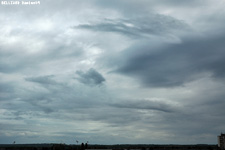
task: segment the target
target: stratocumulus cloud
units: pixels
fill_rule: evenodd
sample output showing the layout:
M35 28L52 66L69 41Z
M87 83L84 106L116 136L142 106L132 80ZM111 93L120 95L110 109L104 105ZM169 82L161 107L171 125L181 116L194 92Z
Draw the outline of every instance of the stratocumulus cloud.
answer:
M225 117L224 101L225 81L225 53L224 48L225 4L223 0L191 0L187 1L173 0L162 0L158 1L148 0L91 0L45 1L41 0L39 5L17 5L0 6L0 115L0 144L15 143L61 143L74 144L75 140L82 142L88 141L92 144L132 144L136 143L145 144L216 144L217 136L220 132L224 132Z

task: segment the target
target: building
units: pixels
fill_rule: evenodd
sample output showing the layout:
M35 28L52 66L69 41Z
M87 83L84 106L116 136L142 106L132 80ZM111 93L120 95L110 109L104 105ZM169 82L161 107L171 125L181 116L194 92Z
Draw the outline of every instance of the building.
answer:
M219 135L218 138L218 147L221 149L225 149L225 134L221 133L220 137Z

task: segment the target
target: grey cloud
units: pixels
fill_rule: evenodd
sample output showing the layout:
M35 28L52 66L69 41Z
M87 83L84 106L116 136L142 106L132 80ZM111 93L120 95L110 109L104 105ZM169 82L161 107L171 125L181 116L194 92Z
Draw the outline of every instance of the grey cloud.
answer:
M3 73L11 73L15 71L18 71L22 66L22 65L18 60L17 62L18 58L18 57L22 57L18 54L16 54L12 52L8 52L9 50L7 51L6 49L8 48L0 47L1 51L0 49L0 72Z
M140 113L139 114L136 110L130 109L123 109L113 106L113 107L105 105L106 106L101 107L101 109L89 109L89 112L85 112L83 113L88 113L88 117L90 120L99 121L105 123L106 123L110 126L118 127L125 126L129 126L129 125L134 123L137 121L141 121L142 117Z
M54 85L58 83L56 81L51 78L55 77L52 75L46 75L48 76L43 76L33 77L29 77L25 78L26 81L35 82L35 83L44 84L49 84L52 85L50 84Z
M81 57L83 53L81 48L77 47L73 45L68 46L60 45L51 47L46 46L45 48L49 50L47 51L42 51L32 54L27 53L26 49L26 45L24 45L20 46L20 49L25 51L24 53L20 53L12 51L10 52L3 52L8 50L5 47L4 50L0 51L0 72L5 73L9 73L22 72L30 69L31 68L37 68L37 71L41 65L41 63L46 64L51 61L59 61L65 58L72 59L75 61L74 57L75 58ZM49 45L55 45L54 41L48 42L52 43ZM16 46L13 45L13 49L17 49ZM45 39L48 40L50 39Z
M14 81L9 81L5 80L7 81L0 81L0 100L2 105L4 105L6 103L12 101L10 100L14 101L13 100L18 98L18 94L17 90L18 92L17 85L19 84ZM4 78L1 79L4 80Z
M11 83L3 82L1 80L0 85L0 92L1 94L2 92L1 96L5 94L2 93L11 93L14 92L14 88L12 84Z
M77 44L75 40L67 38L65 39L66 35L64 35L64 31L55 31L47 32L43 30L38 31L34 30L30 31L25 29L21 27L12 25L13 27L12 31L7 31L11 33L4 32L4 28L8 28L6 23L1 31L2 37L0 41L5 44L1 44L0 49L0 72L5 73L14 73L16 72L23 73L28 70L29 72L32 68L36 68L36 71L40 69L40 67L45 67L50 63L54 62L58 62L65 59L70 59L74 61L78 61L78 58L82 57L84 52L82 47ZM15 19L15 24L19 24L16 22L20 22L20 20ZM15 41L11 40L14 38L16 39ZM11 18L9 18L9 24ZM69 29L68 27L64 30ZM35 19L31 21L36 21Z
M12 143L15 139L18 143L49 142L59 142L63 139L67 143L74 143L74 135L80 141L90 139L91 143L107 144L128 143L158 143L193 144L197 142L206 143L216 143L216 134L224 130L224 93L225 59L224 46L225 37L216 34L223 31L224 23L224 12L222 3L212 2L208 0L191 0L187 1L171 0L162 0L158 1L152 0L115 0L109 1L101 0L75 1L69 0L68 2L47 0L41 2L41 6L29 7L18 6L2 7L0 15L1 32L0 43L0 99L1 103L0 110L0 134L0 143ZM83 72L82 68L92 67L92 65L83 63L89 57L95 61L94 67L109 71L113 70L115 74L107 74L107 89L103 87L99 88L92 88L104 83L106 78L100 70L91 69ZM193 32L192 27L208 38L197 37L189 33L190 39L182 37L189 31ZM181 43L173 44L161 41L169 36L178 38ZM214 88L204 82L193 85L192 81L204 78L206 82L212 82L218 86ZM90 45L95 45L96 48L104 52L89 56ZM163 101L151 101L143 100L147 97L160 97ZM137 87L137 79L145 86L153 88L151 89ZM167 103L167 99L178 102L179 106ZM76 80L71 78L75 76L72 72L75 68L80 71L76 71ZM185 22L176 18L177 16L189 22L191 27ZM91 34L85 31L101 32L101 34ZM155 89L155 87L167 87L167 89ZM206 13L201 13L203 6ZM161 15L168 13L175 16ZM208 26L204 30L199 27ZM197 90L207 88L201 92ZM193 16L188 16L190 11ZM180 88L176 86L186 85ZM119 74L124 75L121 79ZM107 14L107 19L103 19ZM68 27L76 26L72 29ZM119 34L124 36L114 36Z
M123 100L117 100L117 102L111 103L113 102L108 102L103 105L101 105L96 108L102 108L100 109L95 109L95 107L89 108L89 112L85 111L82 113L87 114L87 118L90 120L98 121L109 124L108 125L108 126L113 127L118 127L134 125L141 124L152 124L163 123L165 118L161 117L163 116L167 116L164 114L172 114L169 116L172 116L181 113L180 106L169 104L166 102L161 101L139 100L133 100L129 101ZM170 119L173 120L173 118Z
M70 112L75 110L76 108L80 108L82 109L87 108L91 108L100 105L99 102L103 98L99 98L99 100L94 99L96 98L91 98L87 95L83 93L83 89L87 93L88 90L90 95L96 95L96 97L100 97L105 94L102 94L99 90L101 89L89 89L89 87L83 85L78 87L71 83L70 84L64 81L65 82L60 82L55 79L54 80L55 75L51 75L47 76L41 76L25 78L26 81L37 83L41 85L42 86L34 89L32 88L27 91L27 93L28 93L23 100L25 102L31 106L33 110L39 111L43 111L46 113L58 112L59 110L63 111L66 109ZM101 84L102 80L101 76L99 77L100 74L95 71L94 69L89 69L88 74L91 79L87 79L91 81L87 83L84 84L92 84L96 85Z
M57 111L58 110L56 110L49 105L47 104L49 103L41 103L40 100L37 99L36 101L31 101L31 103L34 108L38 108L37 111L41 111L40 110L46 113L47 114Z
M135 38L146 37L152 35L161 35L174 34L174 31L186 31L190 30L190 28L184 21L178 20L172 17L158 14L150 14L147 16L139 17L131 19L125 19L115 20L105 19L102 23L92 24L82 24L78 26L74 27L77 28L86 29L96 31L109 32L113 32L128 36L129 37Z
M180 6L187 7L195 7L197 5L204 5L209 2L206 0L205 1L199 0L192 0L185 2L187 1L173 0L161 0L161 3L158 3L158 5L173 6L178 6L182 7Z
M156 6L163 5L168 6L172 6L176 5L181 6L187 6L192 7L197 5L198 4L204 4L209 1L205 0L192 0L185 2L187 1L173 0L162 0L158 1L152 0L143 0L139 1L133 0L128 1L126 0L117 0L111 1L95 0L98 4L99 5L105 7L111 8L118 9L121 11L122 11L122 8L129 12L136 11L142 11L141 7L142 8L145 9L146 7L149 8L153 8ZM137 10L133 9L136 8Z
M150 87L171 87L184 85L186 83L198 79L203 73L208 74L212 77L216 79L224 79L225 75L225 66L224 68L225 60L225 51L223 50L225 37L221 36L216 38L201 39L203 38L185 39L182 43L176 44L165 44L164 46L154 49L149 44L134 46L129 48L124 52L120 55L122 56L120 60L115 59L115 61L119 67L115 72L134 77L140 80L143 85Z
M158 111L169 113L176 111L177 108L173 108L173 106L171 106L165 103L166 102L161 102L145 100L137 100L135 101L124 101L119 103L113 104L112 105L112 106L120 108L123 108L138 109L155 110Z
M123 23L119 23L115 24L110 22L111 23L105 23L93 25L83 24L85 25L79 25L78 28L85 29L93 30L94 31L111 32L115 32L135 37L140 36L138 32L135 31L139 30L137 28L133 28L128 26Z
M4 62L3 61L0 65L0 72L5 73L10 73L16 71L14 70L18 70L18 67L17 69L18 65L15 65L15 66L11 64L8 64Z
M76 71L76 73L79 77L76 79L80 82L88 85L98 85L102 84L105 80L105 79L100 73L95 70L95 69L92 68L90 69L86 72L80 71Z
M209 139L215 136L219 132L223 130L222 124L224 124L225 120L223 116L219 115L225 113L225 110L221 108L223 107L225 102L222 100L224 96L224 92L223 92L225 88L224 83L220 85L215 87L211 86L206 87L203 91L203 89L197 92L198 94L194 96L189 97L188 99L184 97L180 98L179 101L182 101L182 106L180 110L173 113L164 113L158 116L165 124L156 122L157 128L163 131L169 132L171 136L172 135L187 135L187 137L192 136L195 138L192 142L198 138L196 137L201 137L201 136L205 137L205 141L210 141ZM146 120L146 124L149 123L155 123L151 121ZM206 130L207 132L208 135L206 135ZM192 87L195 88L197 87Z

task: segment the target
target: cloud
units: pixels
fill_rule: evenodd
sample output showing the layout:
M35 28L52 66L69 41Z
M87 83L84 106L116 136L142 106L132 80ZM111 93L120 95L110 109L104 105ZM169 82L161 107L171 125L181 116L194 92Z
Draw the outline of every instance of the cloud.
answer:
M171 106L165 103L166 102L161 102L145 100L137 100L133 101L124 101L116 104L112 104L112 106L120 108L137 109L149 110L162 111L160 112L170 113L175 111L175 107L174 109L173 106Z
M79 82L80 82L84 84L91 85L101 85L104 81L105 83L105 78L98 72L94 69L92 68L90 69L86 72L80 71L76 71L76 74L80 77L76 78Z
M190 27L183 21L176 19L172 17L158 14L150 14L148 15L131 19L120 19L114 20L110 19L106 19L99 23L93 24L81 24L77 26L74 27L76 28L85 29L95 31L108 32L112 32L121 34L127 36L131 38L136 38L147 37L151 35L165 35L174 34L174 31L186 31L190 30Z
M25 78L26 81L35 82L35 83L44 84L50 84L54 85L58 83L56 81L51 78L55 77L52 75L48 75L46 76L33 77L29 77Z
M164 43L165 45L157 48L153 48L147 43L133 46L121 53L120 60L116 60L118 67L115 72L126 75L131 76L140 80L143 85L149 87L170 87L181 86L187 83L197 79L201 78L203 74L206 76L208 75L215 79L224 79L225 75L225 69L223 64L225 63L225 52L223 51L225 36L220 36L215 38L204 38L184 39L182 43L174 44Z
M0 101L4 101L12 99L14 97L11 93L15 92L15 89L13 84L8 82L2 82L1 80L0 85Z
M94 144L146 143L173 144L195 144L200 143L215 144L217 134L224 130L224 92L225 61L224 56L224 1L196 0L185 1L173 0L162 0L158 1L152 0L118 0L106 1L102 0L74 1L70 0L66 2L49 0L41 1L41 5L33 6L12 5L0 8L0 102L0 143L11 143L15 141L19 143L52 143L63 142L74 145L74 139L81 141L89 141Z

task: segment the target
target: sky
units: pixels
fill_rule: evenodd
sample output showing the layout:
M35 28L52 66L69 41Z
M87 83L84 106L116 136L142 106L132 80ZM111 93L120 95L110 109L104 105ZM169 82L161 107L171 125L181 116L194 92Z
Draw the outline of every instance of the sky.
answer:
M25 5L19 0L20 4L0 4L0 144L23 143L57 143L76 144L76 139L80 143L87 141L91 144L217 144L217 135L225 131L225 108L225 27L225 0L219 0L85 0L40 0L38 4Z

